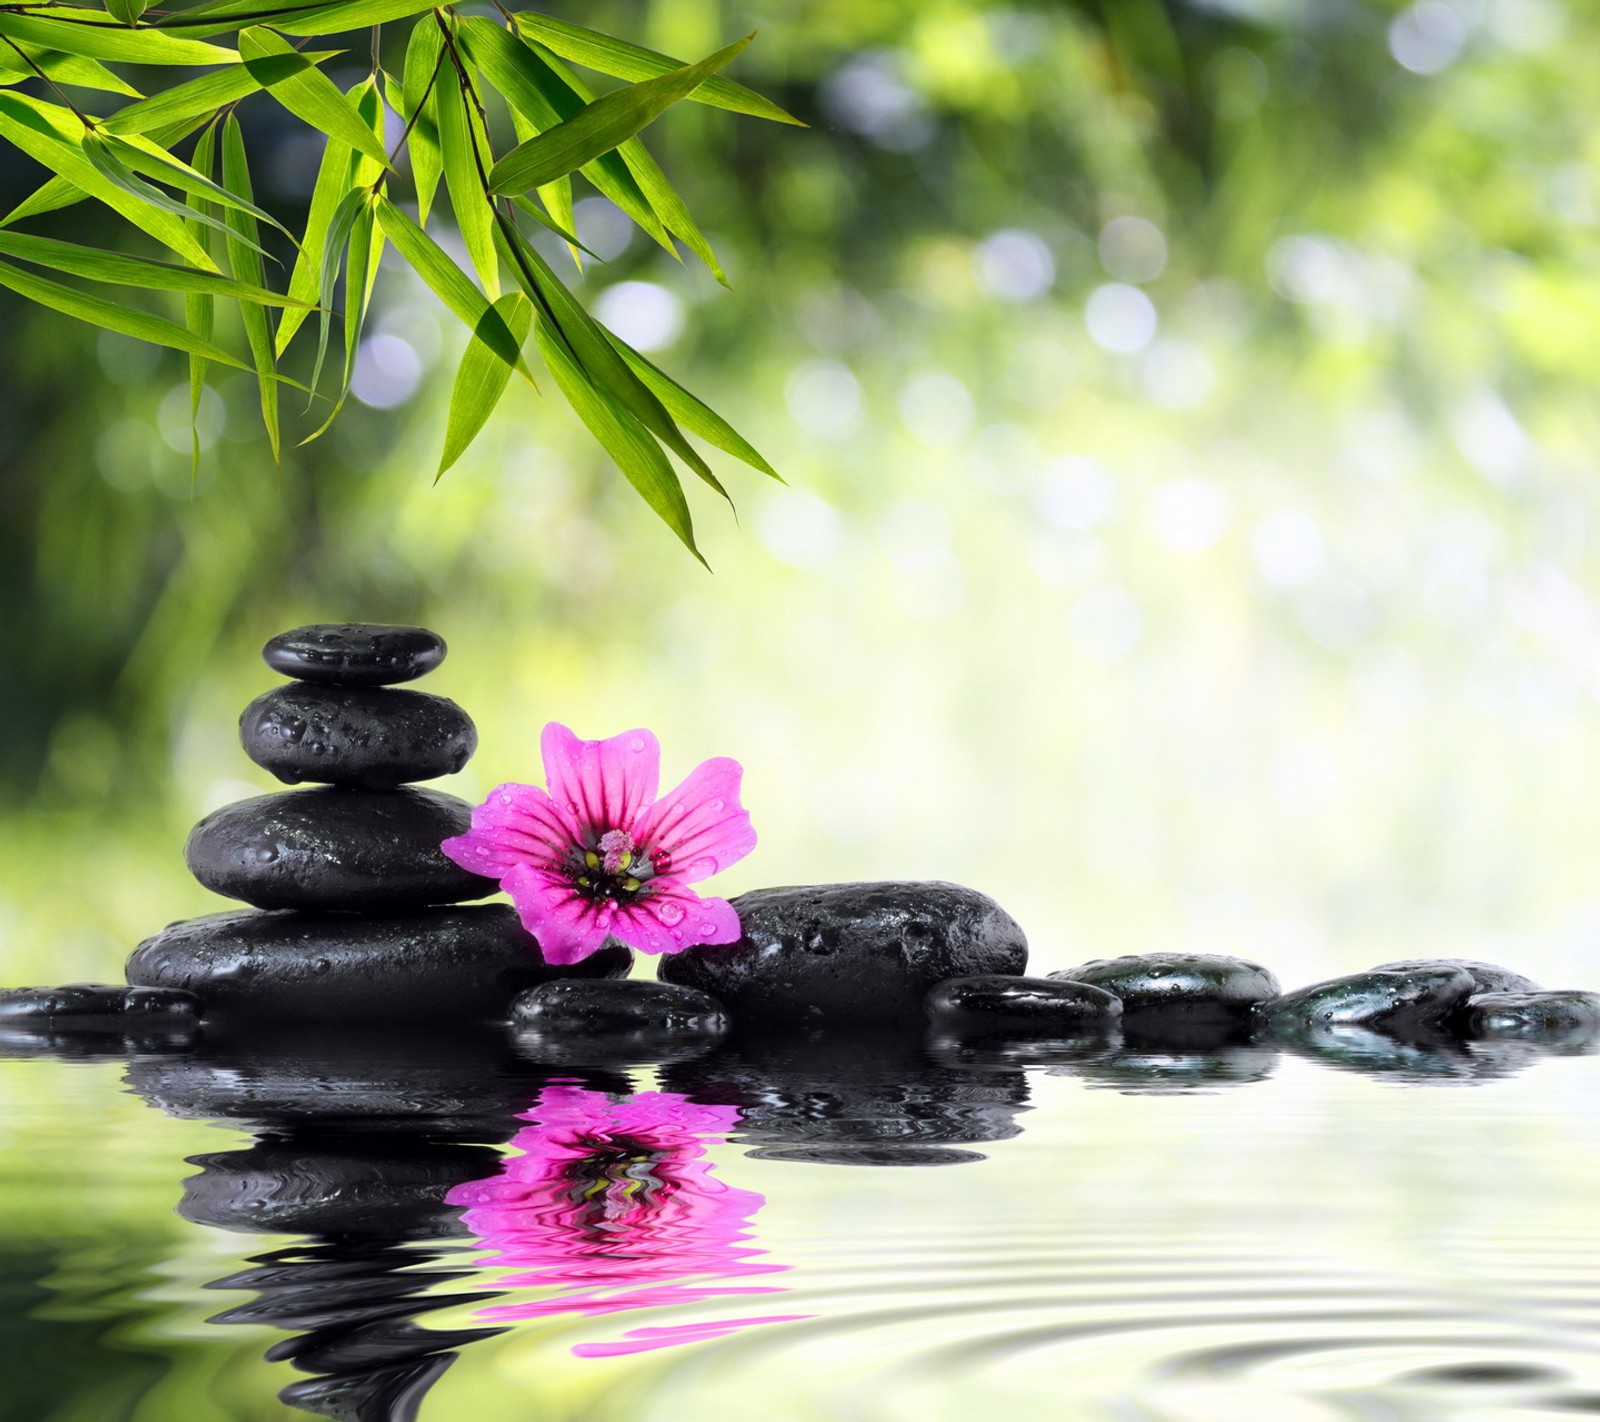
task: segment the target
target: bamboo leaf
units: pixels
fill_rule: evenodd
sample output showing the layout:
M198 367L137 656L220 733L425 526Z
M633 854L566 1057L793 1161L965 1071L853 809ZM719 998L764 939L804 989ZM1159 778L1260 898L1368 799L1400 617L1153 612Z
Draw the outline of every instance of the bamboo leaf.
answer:
M589 256L599 263L605 261L580 241L569 227L563 226L538 208L536 204L526 197L519 196L512 199L514 205L552 232L563 239L569 246Z
M0 74L7 82L35 77L35 67L57 83L105 91L140 98L140 92L96 59L60 53L25 45L12 48L13 43L0 46Z
M684 66L658 78L637 83L598 98L578 114L514 149L496 164L489 177L492 191L523 191L550 182L577 169L604 152L616 149L743 51L754 35L732 44L696 64Z
M107 179L83 152L83 124L68 111L21 94L0 93L0 138L4 138L77 189L102 202L192 264L206 271L216 271L215 264L190 233L181 219L163 207L154 206ZM17 220L18 212L12 212L6 222Z
M264 222L276 228L291 240L295 240L292 232L263 209L232 194L150 140L139 135L122 138L112 135L101 135L102 139L126 167L168 183L186 193L222 207L247 212L259 222Z
M455 313L496 356L532 381L518 342L496 310L473 283L427 234L387 199L379 197L376 206L377 221L390 242L450 310Z
M254 286L229 277L141 257L78 245L47 237L0 230L0 254L59 272L109 284L235 299L272 306L295 306L305 315L312 307L264 287Z
M246 336L257 371L261 409L275 463L281 462L278 391L273 336L269 312L259 304L242 304L240 310ZM226 210L227 250L233 276L257 287L265 284L256 221L250 212L236 206ZM223 124L221 163L223 186L248 205L254 196L242 133L235 116L231 112Z
M535 337L542 356L567 401L648 504L704 566L705 561L695 545L691 515L676 472L650 433L606 392L593 385L560 336L552 332L543 319L535 324Z
M318 7L310 11L293 10L274 23L275 28L286 34L302 37L315 37L338 34L403 19L426 12L434 7L433 0L345 0L345 2Z
M251 67L242 63L187 81L118 110L100 125L108 132L119 134L153 134L156 129L191 118L210 118L222 107L254 93L265 84L293 78L307 64L318 65L338 56L343 51L321 51L261 57Z
M523 10L513 16L522 33L563 58L595 71L630 81L648 80L682 67L684 62L603 34L588 30L537 11ZM755 117L798 126L806 126L778 105L742 85L720 77L712 77L687 96L688 100Z
M284 60L301 60L299 55L284 40L269 30L252 26L239 32L240 54L247 68L284 108L314 128L351 145L387 169L387 155L381 143L330 79L312 64L302 60L288 77L283 75Z
M342 261L351 243L351 235L362 210L371 204L371 194L352 188L340 201L331 218L323 245L320 263L320 286L319 341L312 379L313 389L319 386L329 338L334 295ZM346 310L352 298L347 283Z
M457 226L470 259L491 299L500 293L498 267L492 233L494 220L481 175L493 160L481 127L469 107L458 76L453 71L440 74L434 93L445 178Z
M188 360L191 418L191 478L198 477L200 458L199 414L203 401L208 363L203 356L190 352ZM200 292L185 294L185 327L198 338L209 341L214 333L215 300L212 295ZM209 177L214 169L216 125L214 121L204 129L194 149L192 163L196 171ZM191 195L187 202L198 212L208 212L208 205L202 197ZM206 243L207 235L203 226L197 224L191 229L198 242Z
M682 239L722 285L728 285L724 270L685 204L641 141L635 138L619 145L616 154L661 229ZM556 79L568 87L581 103L594 102L594 94L581 80L550 54L542 57ZM677 257L669 237L662 244Z
M471 63L508 102L512 109L539 133L548 130L585 109L585 99L533 49L485 18L470 18L459 24L458 41L466 50ZM671 238L657 218L621 157L610 151L579 169L583 176L616 205L667 252L678 257Z
M345 264L346 278L343 330L344 345L342 378L339 392L330 412L322 425L300 444L308 444L321 436L332 424L347 402L375 273L376 251L373 199L367 194L358 192L351 195L361 198L348 229L349 237Z
M179 217L192 213L193 220L224 233L228 231L227 225L219 218L187 208L186 204L143 180L123 162L111 139L97 131L84 133L81 152L102 178L138 201Z
M0 11L0 33L14 40L72 54L116 62L164 66L217 65L238 61L235 51L190 38L182 38L150 28L131 29L117 23L111 16L89 10L73 9L68 20Z
M414 26L406 51L403 81L404 103L399 112L411 127L407 143L421 224L425 226L443 168L434 92L444 63L443 36L437 24L424 22Z
M481 430L503 395L512 370L499 355L474 336L469 342L458 370L450 402L444 448L435 480L457 461ZM527 339L532 320L532 306L521 291L505 294L494 303L494 308L520 345Z
M690 445L663 405L616 350L609 335L582 306L509 220L498 230L523 287L547 321L559 333L591 382L631 413L648 431L686 462L700 478L726 498L726 492L698 451Z
M322 307L322 347L325 351L328 325L328 301L323 298L323 265L331 224L340 204L351 192L354 149L330 137L326 142L313 191L301 244L288 286L288 296L302 303L319 303ZM277 353L280 358L310 312L302 307L287 311L279 325L276 338Z
M781 483L785 482L773 467L725 420L639 353L608 331L607 336L640 379L661 401L671 416L693 434Z
M112 303L0 262L0 283L21 295L53 310L100 327L145 341L204 356L208 360L244 370L250 369L223 350L173 322L146 312Z
M105 0L107 11L124 24L131 27L137 24L146 7L142 0Z

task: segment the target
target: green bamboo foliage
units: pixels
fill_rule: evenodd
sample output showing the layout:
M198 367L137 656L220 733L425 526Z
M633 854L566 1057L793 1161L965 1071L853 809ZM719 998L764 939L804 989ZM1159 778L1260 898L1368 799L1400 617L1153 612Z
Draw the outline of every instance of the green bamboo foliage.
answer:
M306 390L314 440L343 409L383 250L392 249L471 333L454 382L438 476L456 462L488 421L514 374L537 386L526 352L537 352L559 391L648 504L698 558L679 464L727 497L690 434L774 479L774 469L716 413L600 325L528 240L529 223L558 234L581 263L583 249L572 227L574 183L588 183L677 258L679 242L723 280L714 252L638 135L668 108L685 100L784 124L797 119L721 73L751 41L748 36L692 64L533 11L469 17L415 0L208 1L181 9L147 8L143 0L104 0L104 9L76 3L0 4L0 139L35 160L51 177L0 221L0 285L59 313L188 354L194 411L214 366L253 371L273 456L279 457L283 385ZM305 226L295 233L255 201L238 103L260 93L323 136L324 146ZM101 202L132 227L129 248L154 243L156 251L106 251L23 231L18 224L81 201ZM327 61L356 47L373 53L372 76L343 92L324 72ZM469 267L465 270L431 233L443 191ZM317 333L309 388L281 374L284 356ZM67 89L128 99L87 113ZM598 95L569 65L621 82ZM498 139L492 112L510 114L511 142ZM146 304L107 298L104 287L145 294ZM151 301L181 308L181 323L150 308ZM392 109L401 137L387 144L385 118ZM327 360L335 326L341 331L341 360ZM404 57L392 73L379 66L386 50ZM381 27L406 26L404 44Z

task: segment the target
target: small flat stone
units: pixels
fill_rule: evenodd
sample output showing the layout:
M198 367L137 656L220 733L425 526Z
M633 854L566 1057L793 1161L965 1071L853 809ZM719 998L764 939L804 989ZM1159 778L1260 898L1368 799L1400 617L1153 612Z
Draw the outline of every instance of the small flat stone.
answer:
M694 947L661 960L661 980L700 989L722 1001L735 1021L797 1024L922 1022L924 995L947 978L987 974L1020 974L1026 966L1027 946L1023 931L995 901L971 889L942 882L871 882L757 890L732 900L744 932L736 945Z
M226 806L201 819L188 838L184 852L190 870L206 888L264 909L391 911L471 900L497 892L497 883L455 866L438 848L445 838L462 834L471 826L471 807L462 799L435 791L409 788L380 792L331 787L261 796Z
M668 983L627 980L554 981L531 988L512 1004L512 1024L553 1036L590 1035L644 1032L666 1036L717 1036L727 1031L728 1018L720 1002L704 992Z
M249 758L285 783L313 782L380 790L460 772L478 746L474 722L455 702L432 694L407 691L292 683L272 689L250 703L239 720L241 743Z
M1540 991L1539 984L1521 974L1497 965L1477 960L1447 958L1402 960L1377 965L1379 971L1409 971L1454 968L1468 972L1473 977L1476 993L1527 993Z
M446 656L446 642L435 633L421 627L381 624L311 624L278 634L265 644L262 654L267 666L283 675L305 681L353 686L386 686L413 680L437 668Z
M557 977L611 977L627 974L632 951L614 943L570 968L547 965L509 904L376 916L235 912L175 923L139 946L129 960L126 976L133 985L183 989L200 997L207 1020L356 1025L413 1022L441 1028L505 1019L513 1000L529 988Z
M1462 1026L1470 1037L1550 1042L1566 1045L1590 1039L1600 1033L1600 994L1578 991L1506 992L1475 994L1466 1005Z
M21 988L0 991L0 1026L10 1029L38 1027L52 1030L115 1031L159 1030L171 1027L192 1028L199 1019L199 1000L191 993L175 989L152 987L129 988L121 985L73 984L42 988Z
M1064 1038L1101 1035L1115 1026L1123 1011L1122 1002L1110 992L1081 982L1003 975L957 977L936 985L925 998L925 1009L936 1031L1030 1031Z
M1371 1028L1391 1034L1434 1027L1451 1017L1475 991L1474 978L1464 969L1446 966L1404 970L1376 970L1340 977L1282 996L1261 1008L1262 1019L1273 1031L1341 1026Z
M1086 983L1116 995L1127 1010L1176 1009L1189 1016L1242 1016L1281 992L1276 976L1259 964L1231 956L1180 952L1157 952L1091 961L1047 975L1052 980Z

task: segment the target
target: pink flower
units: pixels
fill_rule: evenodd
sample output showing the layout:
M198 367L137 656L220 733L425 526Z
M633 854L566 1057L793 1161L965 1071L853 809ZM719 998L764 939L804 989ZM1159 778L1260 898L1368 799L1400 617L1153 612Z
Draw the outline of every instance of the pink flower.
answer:
M748 1224L765 1197L718 1181L700 1138L726 1135L740 1120L735 1108L695 1104L673 1093L642 1092L621 1101L574 1085L551 1085L524 1118L534 1122L512 1142L523 1154L509 1158L496 1178L458 1185L446 1198L465 1209L464 1221L494 1252L494 1262L522 1271L503 1280L513 1285L563 1288L556 1296L484 1310L490 1318L533 1318L565 1314L604 1315L637 1309L701 1303L722 1297L782 1293L775 1287L721 1282L785 1271L784 1265L756 1261L763 1252L748 1246ZM632 1329L620 1341L579 1343L573 1351L581 1356L606 1356L642 1351L724 1334L749 1325L795 1318L784 1314Z
M470 832L442 842L443 853L462 868L499 880L550 964L573 964L598 950L611 935L648 954L673 953L692 945L733 943L741 936L737 913L725 899L699 897L689 887L744 857L757 837L738 799L742 769L732 758L715 758L699 764L679 786L658 800L659 744L649 730L632 730L606 740L581 741L565 726L551 722L541 736L547 790L514 783L500 786L473 812Z

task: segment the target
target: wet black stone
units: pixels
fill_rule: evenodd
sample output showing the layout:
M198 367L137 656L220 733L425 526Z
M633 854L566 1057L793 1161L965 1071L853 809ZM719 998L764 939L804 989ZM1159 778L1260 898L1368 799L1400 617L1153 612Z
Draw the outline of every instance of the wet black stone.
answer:
M664 981L700 989L723 1001L735 1023L921 1023L924 997L934 985L948 978L983 974L1019 974L1026 968L1027 946L1023 931L997 903L975 890L942 882L874 882L764 889L734 899L744 934L735 945L695 947L663 959L659 974Z
M1405 970L1377 970L1340 977L1283 996L1261 1007L1261 1019L1270 1031L1339 1026L1366 1027L1396 1035L1441 1024L1453 1015L1476 990L1473 976L1465 969L1445 966Z
M184 848L190 870L205 887L264 909L391 911L477 899L497 891L497 883L457 867L438 849L442 840L470 829L471 807L464 801L437 791L409 788L380 793L334 787L289 792L248 799L216 810L196 824Z
M279 634L266 643L261 654L269 667L281 674L304 681L354 686L386 686L413 680L437 668L446 656L445 640L425 628L397 625L349 623L308 625Z
M1451 968L1468 972L1473 979L1476 993L1526 993L1540 991L1539 984L1521 974L1497 965L1476 960L1448 958L1403 960L1379 964L1377 971L1406 971L1433 970Z
M570 968L547 965L510 905L490 905L377 916L235 912L176 923L139 946L128 961L127 976L132 985L183 988L200 997L207 1021L356 1024L414 1022L445 1026L505 1019L512 1001L529 987L561 977L613 977L627 974L632 952L615 943Z
M1273 973L1258 964L1229 956L1179 952L1158 952L1091 961L1047 975L1051 980L1081 982L1109 991L1121 1000L1126 1010L1161 1009L1194 1018L1209 1017L1232 1018L1248 1014L1257 1004L1275 998L1281 989Z
M1122 1002L1111 993L1084 983L1037 978L1000 975L953 978L935 986L925 998L926 1013L936 1029L948 1031L1027 1031L1063 1038L1101 1035L1115 1026L1123 1011Z
M1462 1016L1462 1027L1470 1036L1488 1039L1509 1039L1540 1043L1547 1042L1565 1045L1587 1042L1600 1033L1600 994L1577 991L1508 992L1479 993L1468 1000Z
M357 687L334 687L292 683L272 689L250 703L240 718L242 747L254 762L288 784L310 781L380 791L461 771L477 747L477 732L469 716L450 699L419 692Z
M727 1031L727 1016L718 1000L697 990L668 983L626 980L594 981L555 981L538 986L521 995L511 1007L513 1025L553 1037L623 1033L648 1033L663 1036L717 1036Z
M926 1053L919 1034L860 1028L808 1036L752 1031L695 1061L669 1065L662 1072L663 1085L700 1103L739 1107L743 1119L733 1142L755 1147L752 1158L795 1162L885 1166L949 1164L982 1159L981 1153L954 1147L1014 1137L1022 1129L1015 1118L1027 1106L1027 1076L1019 1068L936 1061Z
M90 984L72 984L53 987L0 990L0 1028L18 1030L38 1027L58 1031L162 1031L167 1029L192 1030L199 1020L199 999L191 993L167 988Z

